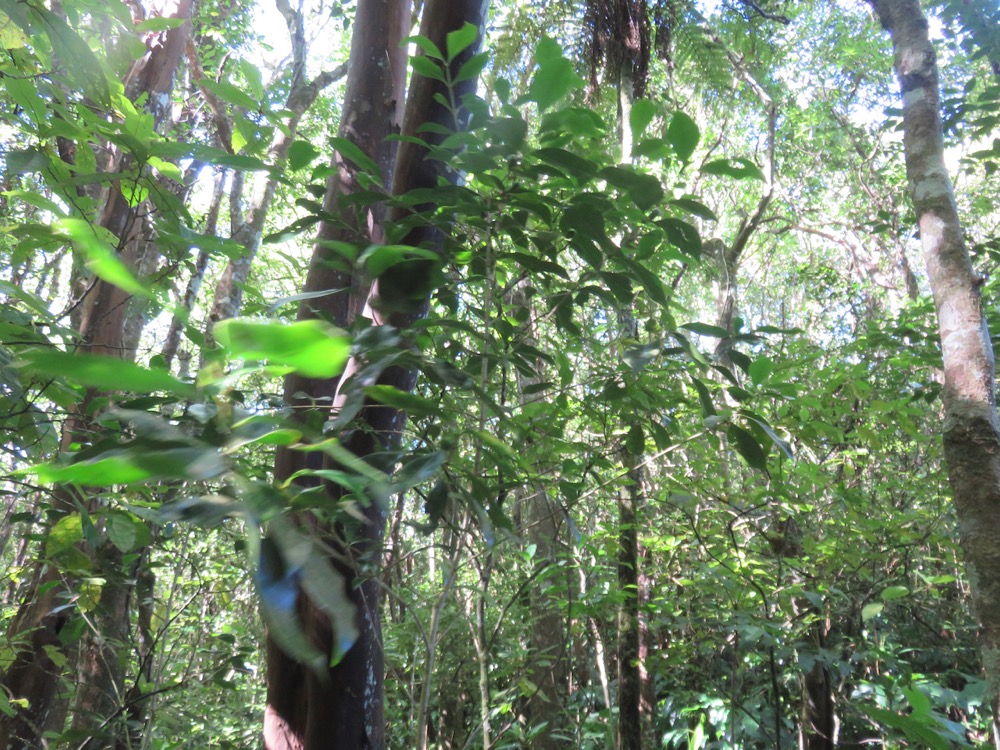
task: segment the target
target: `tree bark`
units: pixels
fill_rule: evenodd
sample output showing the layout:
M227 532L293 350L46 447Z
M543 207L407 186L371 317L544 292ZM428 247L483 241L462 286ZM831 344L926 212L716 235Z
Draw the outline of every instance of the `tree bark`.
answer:
M973 269L964 239L951 181L945 166L939 83L935 52L929 38L927 21L917 0L874 0L881 23L891 33L903 102L904 151L910 192L918 222L921 243L936 307L944 369L944 420L942 428L946 463L959 521L959 532L979 628L978 636L993 717L994 743L1000 745L1000 704L1000 547L996 542L996 530L1000 525L1000 424L996 409L994 353L983 312L980 278Z
M320 680L269 642L269 682L264 741L268 750L315 750L330 748L381 750L385 745L383 713L383 666L378 577L354 567L353 559L377 560L385 523L384 511L373 503L365 509L366 523L356 534L357 541L346 549L334 532L325 539L343 554L335 562L347 580L362 579L349 593L357 611L358 640L339 663L329 670L329 680ZM372 1L359 3L352 42L352 61L341 131L376 157L383 169L390 147L383 140L400 97L393 58L398 59L398 40L406 29L404 8ZM417 130L423 123L434 122L454 127L453 115L441 104L447 92L440 83L414 74L406 104L402 135L415 137L400 146L393 172L393 194L400 195L416 188L434 188L440 176L454 178L441 163L427 159L427 149L412 141L424 137L434 146L444 138ZM367 429L353 429L343 443L357 457L367 457L398 444L406 414L394 409L367 403L357 418ZM426 4L420 33L445 50L446 34L470 22L482 31L485 20L484 0L436 1ZM410 301L413 286L384 283L386 275L374 284L365 307L376 326L388 323L402 331L426 310L426 299L415 307L394 302ZM345 402L338 388L359 365L352 359L341 377L323 381L291 377L286 380L286 397L302 415L316 409L339 409ZM361 286L349 270L328 261L335 257L321 242L334 227L321 228L305 291L350 290ZM333 294L304 302L299 312L301 317L323 315L337 323L349 322L359 309L347 294ZM314 643L331 653L332 635L328 622L307 600L302 605L302 620ZM338 184L348 189L356 183L352 166L337 159L337 171L325 202L338 209ZM397 366L386 369L377 381L405 391L413 390L417 373ZM416 227L400 240L403 244L439 247L438 233L430 227ZM284 450L276 460L276 476L280 481L302 466L302 455ZM383 234L377 213L370 209L357 233L379 242ZM461 83L452 92L456 101L474 90L475 80ZM453 61L453 74L478 48L478 42ZM400 299L386 295L390 287L400 295ZM395 219L405 216L401 208Z

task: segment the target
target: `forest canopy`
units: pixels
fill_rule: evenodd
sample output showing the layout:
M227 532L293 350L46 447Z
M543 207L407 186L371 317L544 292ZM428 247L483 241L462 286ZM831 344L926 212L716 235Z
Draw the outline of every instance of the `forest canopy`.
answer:
M994 366L1000 244L1000 7L995 0L479 0L0 0L0 680L0 748L353 750L395 748L768 749L1000 747L1000 440Z

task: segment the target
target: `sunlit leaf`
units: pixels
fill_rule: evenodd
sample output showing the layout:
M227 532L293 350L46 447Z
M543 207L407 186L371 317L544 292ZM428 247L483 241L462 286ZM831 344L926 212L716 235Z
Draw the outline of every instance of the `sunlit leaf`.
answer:
M219 322L215 328L215 335L220 344L234 357L250 361L261 361L273 366L285 367L309 377L320 378L333 377L341 372L350 354L350 339L343 331L322 320L308 320L289 323L281 321L255 321L243 319L230 319Z
M472 23L466 22L461 28L448 33L446 37L446 50L448 60L453 60L460 54L474 44L479 36L479 28Z
M540 110L547 109L571 92L582 87L584 83L583 79L576 73L573 63L564 57L560 45L555 40L545 37L536 45L535 56L538 67L530 83L526 99L535 102Z
M46 555L51 558L56 556L83 540L82 519L79 513L72 513L59 519L50 530L46 538Z

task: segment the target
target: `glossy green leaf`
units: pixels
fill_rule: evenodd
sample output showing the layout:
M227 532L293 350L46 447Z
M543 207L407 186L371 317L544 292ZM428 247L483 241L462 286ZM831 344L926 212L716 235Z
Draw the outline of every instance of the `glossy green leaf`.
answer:
M366 267L373 277L379 277L392 267L407 262L420 259L427 260L439 260L438 254L432 250L423 248L404 245L372 245L363 252L359 259Z
M372 385L364 388L364 392L368 397L381 404L400 410L413 417L420 417L437 415L440 410L437 404L416 394L403 391L390 385Z
M255 321L243 319L228 319L216 325L215 334L218 341L233 357L251 361L257 361L299 372L307 377L320 378L333 377L341 372L350 354L350 339L343 331L321 320L309 320L290 323L279 321Z
M911 591L905 586L897 585L888 587L881 592L880 597L883 601L889 601L905 597L909 595Z

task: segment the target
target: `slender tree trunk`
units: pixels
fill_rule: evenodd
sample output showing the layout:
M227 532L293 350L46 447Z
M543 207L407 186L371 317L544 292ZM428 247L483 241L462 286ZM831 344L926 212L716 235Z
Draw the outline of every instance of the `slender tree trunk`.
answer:
M269 647L269 680L265 740L268 750L336 748L381 750L385 745L383 718L383 666L378 577L348 565L345 560L377 559L385 522L383 510L373 503L365 511L367 524L360 529L356 543L346 550L333 534L327 541L346 553L336 562L347 580L362 579L349 593L358 611L359 639L323 681L305 671L272 643ZM352 64L341 131L377 157L400 96L398 72L398 42L407 26L405 8L372 1L359 3L352 46ZM412 142L429 135L417 128L431 122L454 127L453 114L442 105L448 93L438 82L414 74L406 106L402 135L415 137L400 146L393 172L393 194L400 195L416 188L435 188L439 178L456 179L441 163L427 159L427 149ZM357 417L367 428L353 430L343 443L355 456L366 457L398 443L406 414L394 409L368 404ZM424 312L427 301L411 307L412 277L401 285L388 273L375 284L366 306L377 326L387 323L404 330ZM470 22L482 30L485 20L485 2L435 0L425 5L421 33L444 50L446 34ZM343 406L343 394L338 393L339 380L311 381L291 376L286 382L286 398L303 413L328 399L335 410ZM334 256L319 242L305 290L350 290L354 282L350 270L327 262ZM324 296L304 303L301 313L308 317L322 312L336 322L350 321L355 309L346 294ZM332 633L323 616L306 600L301 617L314 642L330 652ZM378 382L406 391L413 390L416 373L397 366L384 371ZM404 244L439 247L439 234L430 227L415 227L401 240ZM289 451L279 455L276 466L277 479L290 476L300 458ZM368 223L372 241L381 241L383 231L374 213ZM347 185L354 178L348 164L342 163L335 176ZM452 92L457 100L474 89L475 81L465 81ZM454 62L454 71L479 48L476 43ZM359 364L352 360L344 372L354 372ZM435 134L429 137L433 144L444 139ZM395 220L406 215L401 208Z
M979 624L979 641L993 715L994 743L1000 748L1000 551L995 532L1000 526L1000 424L996 409L994 353L983 312L982 279L974 272L965 243L951 183L945 164L936 55L928 35L928 25L918 0L875 0L874 4L883 25L891 33L895 54L895 66L902 90L904 142L907 175L936 308L944 365L944 410L943 441L948 474L958 515L961 546L964 552L974 608Z
M570 584L568 566L555 566L566 550L560 539L563 529L562 510L550 497L544 482L533 482L516 494L524 496L517 499L524 508L521 534L525 541L535 546L534 565L552 568L556 573L541 572L530 592L532 617L529 638L532 655L528 676L537 688L526 700L525 713L532 724L545 726L532 737L532 746L541 750L564 747L567 721L567 694L569 682L569 639L563 597ZM506 302L515 316L520 307L527 311L523 342L537 348L537 317L532 297L526 284L519 284L511 292ZM526 389L545 381L544 361L533 361L534 374L529 378L521 369L515 369L521 407L546 401L546 393L525 393ZM544 447L525 446L533 451L544 452ZM480 429L486 428L485 413L481 417ZM491 310L492 304L483 304L483 310ZM559 589L560 578L565 588Z
M321 748L384 748L382 693L383 668L377 580L370 577L350 593L358 611L359 639L330 673L330 680L321 681L269 639L267 706L264 721L264 739L267 750L317 750ZM400 127L404 93L406 55L399 45L409 29L409 3L405 0L361 0L356 11L351 53L352 64L347 83L339 133L372 157L382 170L382 181L390 181L395 149L384 139ZM299 318L325 317L344 328L348 327L353 317L349 296L352 285L351 269L338 264L339 257L327 248L326 241L375 241L383 218L370 208L367 221L358 227L351 209L341 208L342 200L359 188L355 167L338 154L333 159L334 172L328 180L323 210L342 216L348 229L324 222L320 229L303 291L341 291L301 303ZM331 409L340 379L312 380L292 375L286 379L285 396L303 419L315 408ZM300 617L319 648L332 649L332 635L322 613L307 605ZM280 450L276 458L276 480L281 482L305 467L305 454ZM383 530L379 510L373 505L368 509L372 547L378 544ZM357 571L345 571L346 579L353 582Z

